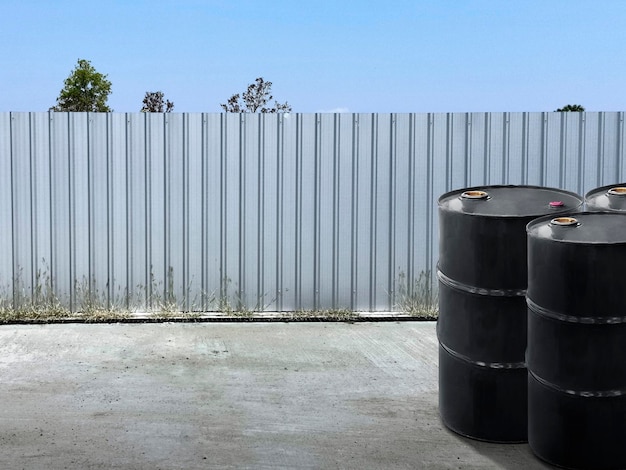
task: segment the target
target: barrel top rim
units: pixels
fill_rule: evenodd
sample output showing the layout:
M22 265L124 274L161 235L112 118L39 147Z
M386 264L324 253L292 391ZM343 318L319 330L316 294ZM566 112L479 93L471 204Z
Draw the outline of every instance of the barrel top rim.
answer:
M553 216L547 215L534 219L527 224L526 231L529 239L540 239L558 243L578 244L602 246L626 246L626 212L606 211L586 211L584 212L570 212L565 215L576 219L578 223L574 225L560 225L551 224ZM604 220L604 224L589 225L591 219Z
M593 197L602 196L606 195L609 190L616 187L626 187L626 182L619 183L615 183L595 188L589 191L585 195L585 201Z
M573 192L553 187L529 185L487 185L459 188L442 194L438 199L438 206L441 211L492 218L534 218L549 214L560 214L577 210L581 208L584 202L583 197ZM472 192L487 192L487 197L466 198L462 195ZM531 197L524 199L518 196L526 191ZM556 206L555 202L564 203ZM491 195L508 197L493 197Z
M616 183L596 188L589 191L585 194L585 202L589 210L600 211L626 212L626 182L622 183Z

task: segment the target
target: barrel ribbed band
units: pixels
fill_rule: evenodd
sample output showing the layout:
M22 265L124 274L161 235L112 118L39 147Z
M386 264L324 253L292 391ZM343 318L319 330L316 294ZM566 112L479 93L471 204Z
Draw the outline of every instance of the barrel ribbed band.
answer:
M526 301L528 306L531 310L539 315L565 322L587 324L619 324L626 323L626 316L580 316L570 315L550 310L540 306L534 302L527 296Z
M551 383L540 377L531 370L529 368L528 372L535 380L546 387L561 393L574 396L586 398L607 398L625 396L626 394L626 389L604 390L596 390L592 391L567 389L556 384Z
M527 293L525 289L501 289L485 288L464 284L447 277L439 268L437 271L437 275L440 282L449 287L456 290L479 295L502 297L514 297L523 296Z
M480 367L492 369L521 369L526 368L526 364L524 361L520 362L514 362L510 363L504 362L488 362L480 361L472 359L453 350L449 348L440 341L439 343L442 348L452 356L464 362Z

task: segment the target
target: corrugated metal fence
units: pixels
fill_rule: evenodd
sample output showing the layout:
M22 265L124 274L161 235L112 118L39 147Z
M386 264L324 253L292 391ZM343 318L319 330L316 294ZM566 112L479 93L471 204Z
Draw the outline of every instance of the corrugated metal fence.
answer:
M601 185L622 181L626 174L624 155L624 113L320 114L200 114L0 113L0 297L34 296L42 286L51 286L58 297L74 310L80 309L86 292L125 307L150 308L154 302L174 302L183 309L212 309L227 298L234 306L283 311L303 309L346 308L365 311L392 310L397 307L400 284L411 287L422 272L433 272L437 256L437 198L448 190L475 185L500 184L528 184L557 187L582 194Z

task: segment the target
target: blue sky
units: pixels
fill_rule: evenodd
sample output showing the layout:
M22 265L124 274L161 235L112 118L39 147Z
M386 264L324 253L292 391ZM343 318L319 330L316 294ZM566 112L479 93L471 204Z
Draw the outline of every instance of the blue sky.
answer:
M583 104L588 111L626 111L626 1L618 0L257 0L20 0L0 0L0 111L45 111L51 107L78 59L87 59L113 83L109 104L117 112L138 112L146 91L162 91L175 105L175 112L221 112L220 104L261 76L272 82L275 99L290 102L294 112L449 112L552 111L565 104Z

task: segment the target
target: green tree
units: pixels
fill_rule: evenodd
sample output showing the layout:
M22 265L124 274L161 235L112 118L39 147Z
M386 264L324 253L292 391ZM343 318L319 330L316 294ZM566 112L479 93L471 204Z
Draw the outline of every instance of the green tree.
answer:
M271 92L272 82L266 81L260 77L255 80L255 83L249 85L247 89L242 95L238 94L232 95L226 103L220 105L226 112L233 113L254 113L258 112L265 113L290 112L292 108L287 102L282 104L275 101L273 107L267 109L266 104L273 99Z
M143 102L143 107L141 108L141 112L152 112L161 113L165 112L167 113L171 112L174 108L174 103L167 100L164 103L164 93L160 91L155 92L146 92Z
M575 104L569 104L565 106L556 110L556 112L584 112L585 108L581 105Z
M55 111L86 112L109 112L113 111L107 105L107 101L108 97L111 92L111 82L107 80L107 76L97 72L88 60L79 59L75 68L64 82L64 87L61 91L57 99L57 104L49 109Z

